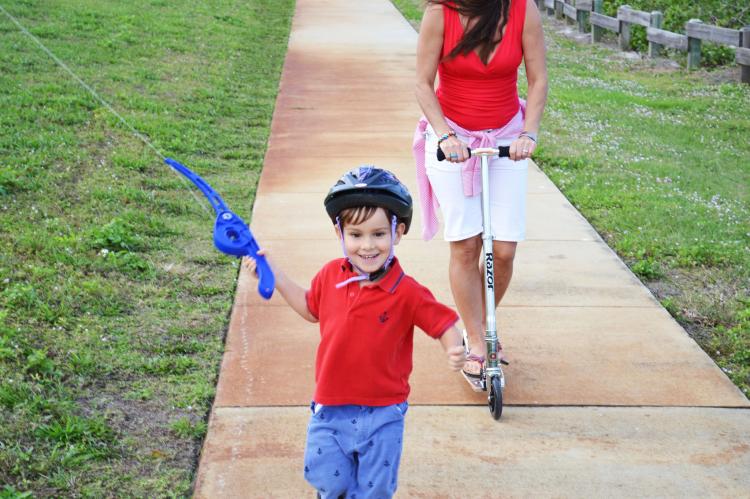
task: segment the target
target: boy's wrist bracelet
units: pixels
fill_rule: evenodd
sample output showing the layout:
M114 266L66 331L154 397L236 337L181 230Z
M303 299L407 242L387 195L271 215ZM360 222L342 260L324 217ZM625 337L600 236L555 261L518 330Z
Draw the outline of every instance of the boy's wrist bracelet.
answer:
M447 140L451 136L455 137L456 135L455 131L451 130L449 132L442 134L438 140L437 145L440 146L443 141Z
M519 138L520 137L524 136L530 139L534 142L536 143L537 141L537 134L532 132L527 131L523 131L519 134Z

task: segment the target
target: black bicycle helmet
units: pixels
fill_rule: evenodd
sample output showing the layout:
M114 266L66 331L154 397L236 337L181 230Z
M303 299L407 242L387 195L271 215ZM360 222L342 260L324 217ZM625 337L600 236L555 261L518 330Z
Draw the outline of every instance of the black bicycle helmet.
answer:
M336 218L344 209L362 206L373 206L380 207L390 210L405 226L404 234L408 232L411 222L413 210L413 204L411 196L407 188L396 177L392 172L369 165L363 165L344 174L329 191L324 201L325 208L332 221L336 224Z

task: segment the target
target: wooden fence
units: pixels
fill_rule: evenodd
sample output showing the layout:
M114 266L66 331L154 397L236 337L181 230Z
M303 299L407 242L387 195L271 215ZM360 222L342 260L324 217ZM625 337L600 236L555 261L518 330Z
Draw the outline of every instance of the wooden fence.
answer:
M687 53L687 68L692 69L699 67L701 54L701 42L706 41L734 47L736 52L735 62L741 66L741 82L750 83L750 26L735 30L705 24L697 19L692 19L686 23L685 35L662 30L663 15L660 11L646 12L633 9L626 5L619 7L616 18L602 14L603 0L536 0L539 10L557 18L571 20L577 23L579 33L591 33L592 42L600 41L605 30L618 34L618 43L621 50L629 50L631 41L630 28L633 24L646 27L646 37L649 43L648 52L649 57L656 57L667 47Z

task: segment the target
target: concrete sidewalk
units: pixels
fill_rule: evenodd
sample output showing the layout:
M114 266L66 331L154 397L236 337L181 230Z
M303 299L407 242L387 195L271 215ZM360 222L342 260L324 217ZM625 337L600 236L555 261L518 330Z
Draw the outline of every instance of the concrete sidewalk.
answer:
M492 421L483 395L471 392L459 375L448 371L440 345L418 332L415 344L415 363L398 497L746 496L750 493L750 404L612 252L554 185L533 164L529 175L528 240L519 246L515 277L497 317L512 364L507 370L506 408L501 422ZM341 173L364 162L394 170L416 195L410 137L420 113L413 96L416 33L387 0L298 0L252 224L255 234L299 283L307 283L322 264L341 253L322 203L325 192ZM278 296L264 303L255 292L255 282L243 273L240 277L218 388L196 481L195 497L315 497L301 473L309 401L312 394L317 327L298 318ZM396 250L405 269L446 303L453 304L447 277L448 246L442 240L420 241L418 211L414 228Z

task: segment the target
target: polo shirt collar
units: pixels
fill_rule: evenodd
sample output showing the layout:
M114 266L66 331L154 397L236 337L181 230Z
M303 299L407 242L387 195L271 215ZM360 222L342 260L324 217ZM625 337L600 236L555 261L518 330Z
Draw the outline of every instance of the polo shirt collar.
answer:
M403 278L405 274L399 262L397 257L394 256L389 269L383 277L371 286L378 286L385 291L391 294L393 294ZM351 263L344 259L343 258L342 267L342 271L351 276L356 275L356 273L353 269Z

